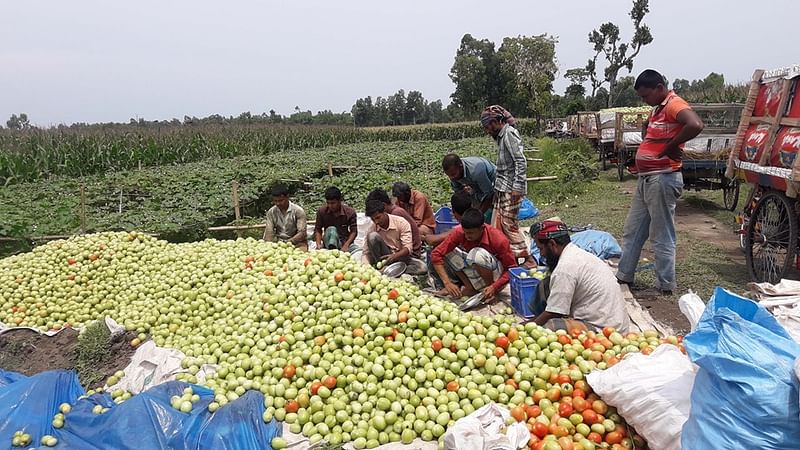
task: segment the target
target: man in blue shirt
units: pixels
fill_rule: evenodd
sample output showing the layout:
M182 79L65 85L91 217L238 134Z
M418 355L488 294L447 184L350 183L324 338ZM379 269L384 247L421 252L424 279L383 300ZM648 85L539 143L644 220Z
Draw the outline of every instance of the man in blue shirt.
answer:
M485 222L490 223L492 214L492 204L494 196L494 187L496 176L496 168L494 164L482 157L460 157L456 154L450 153L443 158L442 165L444 171L450 180L455 194L464 193L470 196L474 208L478 209L484 214Z

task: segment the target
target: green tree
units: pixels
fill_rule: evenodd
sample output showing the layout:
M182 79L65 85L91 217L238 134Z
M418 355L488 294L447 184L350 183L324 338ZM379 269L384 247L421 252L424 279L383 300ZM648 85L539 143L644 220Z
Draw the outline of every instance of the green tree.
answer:
M589 42L593 44L594 56L587 63L585 69L592 84L592 97L596 96L597 90L604 84L608 84L608 91L615 93L619 72L623 69L627 69L628 73L632 72L634 60L640 52L643 46L650 44L653 40L649 27L642 22L649 10L649 0L633 0L633 5L629 15L633 21L634 32L630 42L623 42L620 33L620 29L616 24L609 22L603 23L599 28L592 31L589 35ZM606 63L602 77L597 75L598 67L597 63L600 55L604 55ZM614 96L610 95L606 106L612 106Z
M372 104L372 100L370 96L365 97L367 98L357 99L351 110L355 126L366 126L371 124L374 120L374 108Z
M414 90L408 92L406 99L405 112L405 124L416 124L419 122L427 122L427 102L424 98L421 92Z
M555 49L556 39L551 36L544 34L535 36L520 36L512 38L505 38L497 53L504 78L508 81L505 87L506 97L501 103L509 109L519 115L528 115L535 118L540 118L547 114L552 94L552 85L558 68L556 60Z
M389 97L387 105L390 120L393 125L400 125L405 124L406 102L405 91L401 88L397 93Z
M495 51L495 44L487 39L478 40L469 34L465 34L462 39L449 75L456 87L454 92L451 96L452 104L461 111L461 114L468 116L475 116L488 104L503 103L505 81L502 76L498 57Z
M32 128L26 113L21 113L18 115L14 114L7 120L6 125L9 129L22 130Z

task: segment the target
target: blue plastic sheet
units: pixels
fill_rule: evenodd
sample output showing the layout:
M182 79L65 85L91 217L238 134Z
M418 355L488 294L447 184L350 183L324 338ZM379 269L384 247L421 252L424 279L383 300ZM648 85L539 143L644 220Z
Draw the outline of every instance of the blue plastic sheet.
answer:
M683 428L681 440L683 450L756 448L763 450L775 449L796 450L800 448L800 406L797 401L800 384L793 374L793 362L800 354L800 348L770 313L758 304L735 295L718 287L707 305L695 331L685 338L684 342L688 355L699 367L692 392L690 416Z
M518 215L518 220L524 220L529 219L535 217L539 215L539 211L533 203L532 201L527 198L523 198Z
M52 371L29 377L18 378L16 382L0 387L0 404L5 406L0 411L0 442L10 442L15 431L24 430L32 435L35 446L44 434L54 435L59 442L55 449L155 449L162 448L194 450L260 448L269 449L272 438L281 435L281 425L273 419L269 424L263 422L264 398L260 392L251 391L212 414L206 407L214 399L210 389L175 381L158 385L117 406L108 394L97 394L79 401L78 397L84 394L74 372ZM170 400L173 395L181 395L189 385L200 398L190 413L183 413L172 408ZM72 409L66 416L64 428L53 429L51 422L61 403L72 403ZM98 404L110 409L105 414L94 414L91 409ZM9 372L0 371L0 380L14 377ZM17 405L11 410L4 405Z
M611 234L604 231L596 230L587 230L571 234L571 242L577 246L595 255L604 260L621 257L622 251L616 239Z

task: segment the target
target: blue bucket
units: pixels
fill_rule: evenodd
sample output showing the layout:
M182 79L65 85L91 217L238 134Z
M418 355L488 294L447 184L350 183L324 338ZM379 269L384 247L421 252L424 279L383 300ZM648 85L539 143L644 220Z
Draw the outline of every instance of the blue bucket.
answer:
M435 222L436 220L435 233L440 234L448 231L460 223L454 218L453 213L451 208L447 206L443 206L435 212Z

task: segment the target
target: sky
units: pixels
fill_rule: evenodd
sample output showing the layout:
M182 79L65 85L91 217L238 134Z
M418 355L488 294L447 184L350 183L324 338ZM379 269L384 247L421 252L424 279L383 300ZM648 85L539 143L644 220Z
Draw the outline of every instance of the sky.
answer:
M624 39L631 39L630 0L486 1L461 0L361 1L306 0L290 2L267 1L147 0L120 2L80 0L58 1L29 0L5 3L0 11L0 125L13 113L26 112L33 123L40 126L79 122L126 122L131 118L166 119L215 114L236 115L247 110L254 114L272 110L288 116L297 105L302 110L349 111L357 97L390 95L400 89L421 91L427 100L441 99L446 105L454 88L448 74L462 36L466 33L495 42L498 47L505 36L548 34L558 37L557 56L561 73L555 82L555 92L562 93L567 84L562 75L569 68L583 65L593 52L586 35L607 20L619 24ZM794 36L800 4L797 0L763 0L753 3L718 0L651 0L650 13L645 19L655 39L635 61L634 74L646 68L655 68L670 78L701 79L711 72L723 73L728 81L748 81L755 68L775 68L798 63Z

